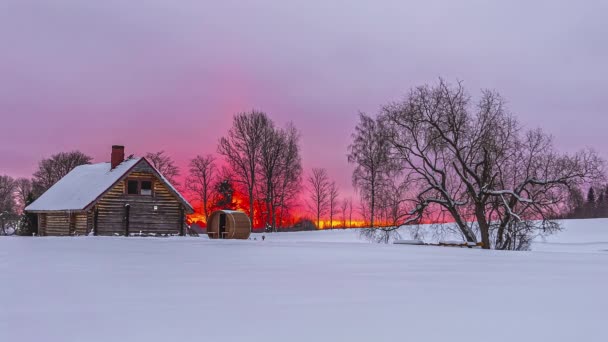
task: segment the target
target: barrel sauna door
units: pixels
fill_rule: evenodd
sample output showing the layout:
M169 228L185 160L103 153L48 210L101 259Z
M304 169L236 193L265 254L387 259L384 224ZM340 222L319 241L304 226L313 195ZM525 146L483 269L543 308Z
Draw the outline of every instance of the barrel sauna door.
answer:
M221 213L219 217L219 238L222 239L225 237L226 229L226 214L222 213Z

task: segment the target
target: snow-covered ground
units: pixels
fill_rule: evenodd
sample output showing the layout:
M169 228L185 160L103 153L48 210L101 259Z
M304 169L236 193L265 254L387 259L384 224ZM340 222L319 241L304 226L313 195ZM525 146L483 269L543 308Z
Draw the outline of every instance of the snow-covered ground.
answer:
M202 238L113 238L106 237L40 238L0 237L0 341L349 341L607 341L608 335L605 325L608 319L608 220L566 221L566 231L534 244L532 252L506 252L440 247L371 244L359 239L355 230L268 234L266 240L236 241L213 241Z

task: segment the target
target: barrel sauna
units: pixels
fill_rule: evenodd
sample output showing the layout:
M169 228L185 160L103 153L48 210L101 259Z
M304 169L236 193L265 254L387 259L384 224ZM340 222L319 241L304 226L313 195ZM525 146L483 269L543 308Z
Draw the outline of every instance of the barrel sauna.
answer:
M248 216L244 212L229 210L219 210L212 213L209 218L207 225L207 233L210 239L248 239L251 233L251 222Z

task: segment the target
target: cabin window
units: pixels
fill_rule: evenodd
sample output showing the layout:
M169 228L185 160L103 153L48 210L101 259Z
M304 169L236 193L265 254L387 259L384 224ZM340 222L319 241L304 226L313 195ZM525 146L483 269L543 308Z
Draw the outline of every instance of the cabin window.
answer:
M152 182L150 181L141 181L140 194L143 195L151 196L152 194Z
M141 180L129 179L126 183L126 193L130 195L134 195L151 196L153 195L153 180Z
M129 180L127 183L127 193L130 194L139 194L139 193L138 189L139 185L137 180Z

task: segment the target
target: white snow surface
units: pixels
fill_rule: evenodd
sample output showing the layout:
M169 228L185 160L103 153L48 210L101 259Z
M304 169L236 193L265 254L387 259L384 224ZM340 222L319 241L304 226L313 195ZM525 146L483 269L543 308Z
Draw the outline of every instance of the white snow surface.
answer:
M265 242L255 233L251 241L211 240L204 238L156 238L92 237L58 238L0 237L0 341L348 341L607 341L605 324L608 316L608 220L565 221L565 231L534 244L532 252L505 252L463 248L372 244L360 239L355 230L265 234Z
M111 171L111 163L108 162L84 165L76 167L39 197L39 198L24 209L29 211L46 210L82 210L117 181L129 170L143 158L132 158L124 161Z

